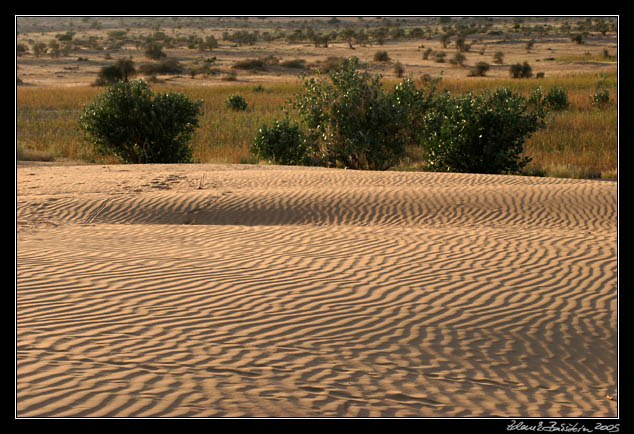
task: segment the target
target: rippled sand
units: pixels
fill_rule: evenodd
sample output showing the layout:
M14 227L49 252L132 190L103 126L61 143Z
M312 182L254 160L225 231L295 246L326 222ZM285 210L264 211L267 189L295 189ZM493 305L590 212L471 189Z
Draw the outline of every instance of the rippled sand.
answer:
M617 182L464 174L352 171L317 168L218 165L72 166L17 165L17 417L506 417L617 417L617 400L605 398L617 389Z

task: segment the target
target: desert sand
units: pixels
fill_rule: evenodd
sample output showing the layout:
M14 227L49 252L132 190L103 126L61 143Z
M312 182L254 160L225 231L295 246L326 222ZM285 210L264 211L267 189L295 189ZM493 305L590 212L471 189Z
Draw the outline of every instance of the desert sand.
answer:
M606 181L467 174L349 171L336 169L238 165L69 165L19 162L16 167L16 271L17 417L616 417L618 384L617 182Z

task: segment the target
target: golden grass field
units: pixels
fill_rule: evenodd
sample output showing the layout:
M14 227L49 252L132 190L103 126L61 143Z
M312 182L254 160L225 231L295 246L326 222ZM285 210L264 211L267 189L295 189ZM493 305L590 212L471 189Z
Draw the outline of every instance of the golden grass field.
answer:
M595 60L606 49L616 54L616 33L591 34L581 46L552 30L541 36L527 54L524 33L506 31L512 41L485 35L466 53L468 64L491 59L496 46L504 46L506 64L527 60L545 77L511 81L502 65L481 78L468 77L464 67L423 61L420 45L440 48L438 34L423 40L386 41L382 47L334 41L327 48L276 41L241 46L220 39L225 29L274 29L284 18L225 18L202 30L197 20L160 18L160 31L173 35L190 32L216 33L220 44L210 54L224 72L237 60L275 55L283 59L302 58L312 65L330 56L355 55L394 82L391 66L372 61L378 48L405 65L406 74L442 76L440 84L456 92L508 83L524 93L535 85L567 85L572 106L554 115L546 129L532 136L526 146L535 158L532 170L548 176L421 172L415 149L397 170L378 172L262 164L247 153L256 128L280 115L280 105L298 89L297 75L279 68L256 74L238 71L236 81L225 82L223 73L206 76L158 76L157 89L175 89L205 101L202 125L193 141L195 164L129 165L95 157L73 129L79 112L103 89L90 86L100 67L109 63L103 51L86 51L59 58L26 54L17 57L16 136L16 417L171 418L403 418L619 418L618 301L618 189L617 176L617 62ZM145 19L99 18L101 29L90 29L96 19L72 18L76 35L101 34L123 28L138 35L155 31ZM28 18L19 29L18 42L51 38L68 30L68 17ZM590 106L588 94L599 81L607 85L613 98L607 109ZM232 113L223 108L226 96L238 92L251 104L245 113ZM194 63L199 51L177 47L166 52L184 63ZM111 53L111 59L130 56L142 64L142 51L126 46ZM343 17L341 22L358 23L376 18ZM514 25L510 19L498 25L505 30ZM547 24L563 26L563 17Z

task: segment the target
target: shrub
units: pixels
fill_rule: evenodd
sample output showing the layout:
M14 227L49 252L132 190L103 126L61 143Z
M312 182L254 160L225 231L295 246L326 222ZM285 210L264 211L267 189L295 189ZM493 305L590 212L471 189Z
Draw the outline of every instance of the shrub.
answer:
M145 75L168 74L178 74L183 73L185 69L182 64L175 59L165 59L157 62L140 65L138 71Z
M442 51L436 51L432 53L435 62L440 63L444 63L445 61L446 53Z
M591 97L591 104L594 106L601 107L599 108L604 107L609 104L610 98L610 94L608 90L606 89L597 89L597 90Z
M33 54L38 58L46 53L46 44L42 42L38 42L33 44L32 48L33 50Z
M464 63L466 59L466 56L461 52L456 52L454 56L450 61L453 64L457 64L461 66L464 66Z
M253 144L250 149L252 154L261 159L284 165L298 165L305 164L308 159L308 148L305 135L297 123L293 123L287 118L281 121L275 121L270 129L265 123L258 131Z
M297 59L287 60L280 63L282 67L298 69L305 69L307 68L305 59L301 59Z
M393 70L395 74L398 78L401 78L403 75L405 71L403 66L402 63L397 61L394 65L393 68Z
M257 59L246 59L239 61L235 62L232 66L232 68L237 69L247 70L262 71L266 70L266 64L263 60Z
M504 53L501 51L497 51L494 55L494 63L498 64L502 64L503 63Z
M156 42L152 42L146 45L145 54L148 58L155 60L162 59L160 58L166 57L166 55L162 50L162 46Z
M119 82L111 86L103 93L97 96L93 104L85 108L79 122L80 127L93 145L97 154L113 154L127 163L174 163L189 162L191 158L191 149L187 144L198 125L198 119L203 101L194 102L184 95L177 93L155 94L143 80L128 82Z
M487 71L489 71L490 67L490 65L486 62L477 62L474 68L471 69L469 73L470 76L485 76Z
M25 45L21 43L18 43L16 46L16 55L19 56L23 55L27 53L28 53L28 47Z
M221 80L226 81L236 81L237 79L237 74L235 71L231 70L230 69L221 79Z
M558 86L554 86L556 87L551 88L549 92L544 99L544 103L546 106L548 108L555 111L560 111L568 108L570 104L568 99L568 95L565 89Z
M405 150L405 144L413 142L414 121L423 109L424 100L422 92L417 90L410 79L395 87L394 92L387 92L382 88L380 75L373 77L366 72L357 72L358 58L345 59L340 67L319 80L313 77L303 82L303 92L296 94L293 103L293 108L297 110L307 128L307 138L315 152L329 164L355 169L385 170L398 163Z
M226 106L231 109L237 111L242 111L247 109L248 104L244 98L238 94L231 94L226 100Z
M572 41L578 44L584 44L583 36L584 36L583 34L579 33L575 34L571 34L570 37L571 41Z
M545 112L537 97L529 100L507 88L500 88L493 92L487 91L480 95L475 95L470 92L462 96L452 97L447 93L435 97L434 108L424 116L422 145L425 151L430 169L439 171L483 173L511 173L518 172L530 161L530 157L522 157L524 139L544 125Z
M134 62L130 59L120 59L112 65L102 67L95 82L95 85L100 86L105 86L113 84L119 81L128 81L128 79L134 76L137 72L134 66Z
M380 51L375 52L374 57L374 61L381 62L386 62L390 61L390 58L387 51L382 50Z
M319 70L323 73L328 73L333 71L341 67L347 59L341 57L335 56L328 56L325 60L320 63Z
M204 41L201 40L198 44L198 46L199 50L203 51L204 50L208 50L210 51L218 47L218 42L214 36L212 35L207 35Z
M510 74L512 78L530 78L532 75L532 68L526 61L522 64L515 64L511 65L510 70Z

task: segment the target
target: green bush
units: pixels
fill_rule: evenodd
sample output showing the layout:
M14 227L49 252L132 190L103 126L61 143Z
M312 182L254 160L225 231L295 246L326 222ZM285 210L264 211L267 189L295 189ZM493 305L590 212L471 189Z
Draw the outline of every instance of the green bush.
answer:
M94 145L95 152L102 155L113 154L127 163L176 163L189 162L191 158L191 149L187 144L198 125L198 117L201 113L202 101L194 102L184 95L179 93L155 94L143 80L127 82L118 82L96 97L93 103L85 108L79 122L80 127L86 135L86 139Z
M261 159L284 165L300 165L308 163L308 148L305 135L297 123L293 123L287 118L281 121L275 121L270 129L265 123L258 131L253 144L250 149L252 154Z
M544 99L544 103L548 109L556 111L560 111L568 108L570 104L566 90L558 86L554 86L556 87L551 88L547 95L546 95Z
M592 105L597 107L602 108L608 105L610 101L610 94L608 89L603 88L599 88L590 98Z
M546 114L540 99L532 97L529 100L507 88L500 88L493 92L487 91L480 95L475 95L470 92L461 96L453 97L447 92L435 97L433 110L429 110L424 117L422 145L426 153L430 169L440 171L474 173L517 173L530 161L530 157L523 157L523 144L526 137L544 125L543 120Z
M324 76L313 77L303 82L303 92L296 94L293 103L293 108L297 110L307 129L307 137L315 152L329 164L354 169L386 170L399 162L404 153L406 145L414 140L414 121L424 109L424 101L423 92L416 89L410 79L395 87L394 92L387 92L382 88L380 75L372 77L368 72L360 73L357 69L359 59L351 58L345 60L340 67Z
M242 111L247 109L248 105L246 101L241 95L237 94L231 94L226 100L226 106L231 109L237 111Z

